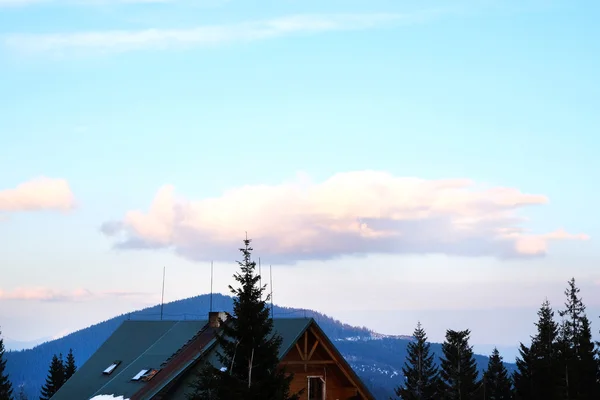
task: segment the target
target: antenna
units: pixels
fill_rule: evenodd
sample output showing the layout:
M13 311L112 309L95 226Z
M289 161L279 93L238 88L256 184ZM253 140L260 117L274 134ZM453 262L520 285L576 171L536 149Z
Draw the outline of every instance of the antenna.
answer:
M271 291L270 295L271 305L271 318L273 319L274 314L273 313L273 292L272 275L272 267L270 264L270 287Z
M262 302L262 280L261 265L261 261L260 256L258 260L259 272L259 286L261 289L260 296Z
M164 298L165 278L166 267L163 267L163 274L162 291L161 300L160 317L161 322L163 320L163 316Z
M213 310L213 261L211 261L211 271L210 290L210 312L214 311Z

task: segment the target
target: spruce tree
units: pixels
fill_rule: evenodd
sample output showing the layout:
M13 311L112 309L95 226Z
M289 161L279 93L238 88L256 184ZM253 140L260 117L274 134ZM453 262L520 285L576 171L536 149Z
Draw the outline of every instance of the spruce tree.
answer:
M483 400L512 400L514 397L512 387L512 383L507 370L503 362L503 358L495 347L489 359L488 365L483 377Z
M568 283L568 287L565 292L567 299L564 310L558 312L563 319L560 329L559 340L560 359L559 363L562 376L561 382L564 386L564 398L581 400L591 398L597 398L598 391L596 354L596 350L591 337L591 328L585 312L586 308L579 294L580 290L576 285L574 277Z
M259 287L260 276L255 273L256 265L251 259L251 240L246 239L242 249L243 261L239 262L240 270L233 278L240 284L239 288L228 287L234 296L232 318L222 325L222 334L217 336L217 341L222 351L217 354L218 362L226 368L224 371L209 365L202 369L194 385L190 399L204 399L227 400L233 399L256 400L262 399L277 400L297 400L299 395L290 393L290 384L293 378L292 374L286 374L285 370L279 367L279 350L282 340L281 336L273 333L273 323L268 305L269 295L263 297L266 286Z
M582 333L582 319L585 315L585 307L579 295L580 289L576 286L574 277L568 283L569 287L564 292L567 299L564 310L559 311L559 315L563 320L560 326L559 337L560 365L562 378L561 381L564 385L565 395L565 399L578 399L577 395L580 377L578 371L579 339Z
M407 359L402 369L405 380L404 384L396 388L395 392L398 397L403 400L436 400L438 395L439 383L439 373L434 361L434 355L430 353L430 345L427 341L426 333L419 322L413 334L415 341L408 344L408 352Z
M587 317L583 316L581 320L581 329L577 345L577 354L578 366L577 370L579 385L576 392L576 400L591 400L600 398L600 383L597 378L600 370L599 366L598 353L592 338L590 323Z
M45 384L42 388L41 393L40 400L49 400L60 388L64 384L65 378L64 364L62 358L62 354L58 357L55 353L50 364L48 375Z
M532 370L531 370L533 363L532 357L530 353L530 348L521 343L520 342L519 353L519 357L517 357L516 362L517 369L513 372L513 378L515 397L516 400L526 400L533 399L533 383Z
M5 349L3 339L0 331L0 400L12 400L13 396L13 392L12 385L6 372L6 368Z
M64 366L65 378L65 382L74 375L77 369L74 356L72 350L73 349L70 349L65 362Z
M517 399L521 400L554 400L563 399L564 393L561 377L560 356L558 338L558 326L554 319L554 312L546 299L538 312L537 333L532 339L532 343L530 349L521 344L521 358L517 360L517 371L514 376L514 380Z
M441 369L440 374L442 381L441 387L442 391L440 399L449 400L474 400L480 397L482 383L478 381L478 372L472 349L468 342L470 334L470 330L458 331L448 330L446 334L446 338L442 346L443 357L441 359Z

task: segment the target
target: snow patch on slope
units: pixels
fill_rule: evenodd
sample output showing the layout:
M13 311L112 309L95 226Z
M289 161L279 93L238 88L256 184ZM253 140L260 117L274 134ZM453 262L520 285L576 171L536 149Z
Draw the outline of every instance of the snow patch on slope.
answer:
M369 341L373 340L392 339L410 340L414 340L414 337L406 335L388 335L372 332L367 336L355 336L335 339L335 341Z
M99 395L92 398L89 400L128 400L130 399L125 399L124 396L117 396L110 394L112 395Z
M383 375L390 378L393 378L402 376L401 371L396 370L392 368L383 368L374 364L370 365L364 364L358 364L350 363L355 372L359 372L366 373L364 372L377 373Z

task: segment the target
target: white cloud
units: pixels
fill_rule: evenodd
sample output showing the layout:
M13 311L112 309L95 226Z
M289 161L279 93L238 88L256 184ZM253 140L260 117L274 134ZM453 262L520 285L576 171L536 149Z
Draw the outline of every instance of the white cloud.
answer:
M73 194L67 181L63 179L39 178L21 184L11 189L0 190L0 212L32 211L39 210L69 210L75 207L75 202Z
M436 15L438 11L425 11L416 13L398 14L379 13L368 14L294 15L267 20L225 25L215 25L201 26L188 29L161 29L127 30L63 33L33 34L12 34L4 37L4 45L15 50L28 53L49 52L63 53L68 52L122 52L146 49L163 49L196 46L214 46L238 42L249 42L289 35L364 29L372 28L391 23L411 23L418 22Z
M81 288L69 291L67 290L57 290L45 287L18 287L10 291L0 290L0 300L7 300L32 301L57 302L78 302L110 297L129 297L148 296L148 293L119 291L113 291L93 292L89 290Z
M305 179L274 186L245 186L227 191L219 197L193 201L176 198L173 186L164 186L157 193L148 212L128 211L122 220L106 222L101 228L104 233L115 238L117 248L172 248L179 254L194 260L232 260L246 230L255 241L257 253L273 263L312 259L327 259L347 255L382 254L440 254L474 256L491 256L499 258L542 255L546 253L548 240L587 239L587 235L572 235L562 231L537 235L527 233L517 211L525 206L546 204L548 200L545 196L521 193L518 189L504 187L484 188L468 180L427 180L414 178L396 177L386 172L360 171L336 174L321 184Z

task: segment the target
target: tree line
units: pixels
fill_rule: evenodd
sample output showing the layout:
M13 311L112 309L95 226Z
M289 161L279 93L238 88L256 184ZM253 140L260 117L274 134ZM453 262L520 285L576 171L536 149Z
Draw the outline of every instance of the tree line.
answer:
M517 370L509 374L497 349L493 350L486 369L480 378L476 365L472 348L469 344L470 330L458 331L448 330L442 348L440 363L436 364L428 343L425 331L419 322L414 332L414 341L408 345L408 355L403 368L404 382L395 389L396 398L404 400L587 400L600 399L600 354L598 345L592 339L590 322L585 313L585 308L574 278L569 281L565 294L567 298L563 309L558 311L559 321L555 319L555 313L547 299L543 302L537 314L539 319L535 324L537 332L532 338L530 346L520 343L519 352L516 362Z
M54 354L50 363L48 374L44 385L41 390L40 400L50 400L53 395L74 375L77 369L72 349L70 349L65 361L61 353L58 356Z
M74 375L77 369L75 359L71 348L65 360L63 360L62 354L54 355L51 361L47 378L45 384L41 390L40 400L49 400L62 386L66 381ZM0 336L0 400L15 400L12 384L5 370L6 368L5 349L3 340ZM16 399L21 400L28 400L24 389L24 385L20 385L18 394Z

